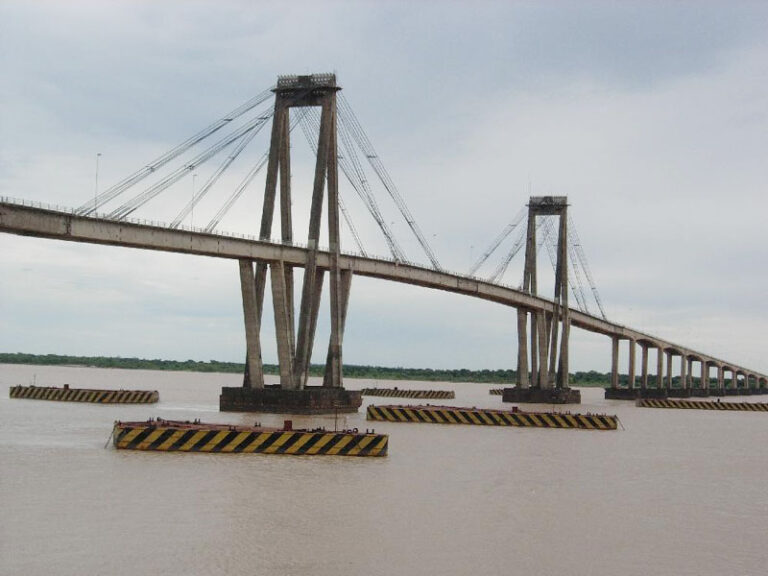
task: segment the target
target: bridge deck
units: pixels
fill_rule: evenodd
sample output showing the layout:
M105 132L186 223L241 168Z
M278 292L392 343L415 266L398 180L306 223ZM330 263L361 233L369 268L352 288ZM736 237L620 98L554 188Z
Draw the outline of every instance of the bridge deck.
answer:
M70 241L199 255L221 258L274 262L279 261L292 266L305 267L310 249L305 247L215 233L168 228L156 223L152 224L81 216L59 209L44 208L22 204L3 198L0 202L0 232ZM340 268L351 270L354 274L461 294L517 308L552 312L553 302L544 298L534 297L517 289L454 273L435 270L417 265L347 254L343 254L340 260ZM630 339L700 360L709 364L764 379L766 376L725 361L571 308L571 324L588 331L622 339ZM329 267L330 255L325 251L319 251L317 257L318 267L325 269Z

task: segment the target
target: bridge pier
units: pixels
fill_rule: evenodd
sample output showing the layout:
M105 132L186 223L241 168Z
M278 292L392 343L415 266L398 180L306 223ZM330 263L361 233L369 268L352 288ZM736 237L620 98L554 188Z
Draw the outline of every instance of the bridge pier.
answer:
M518 384L515 388L505 388L501 400L509 402L560 403L580 403L580 392L569 388L569 357L570 311L568 304L568 285L567 197L540 197L531 197L529 201L523 285L523 292L534 296L538 295L536 256L537 252L536 229L536 216L557 216L559 223L558 231L553 308L551 312L518 309L518 360L517 364ZM528 337L527 326L530 315L530 342ZM530 380L528 374L528 357L530 353Z
M251 261L239 259L241 287L246 338L246 363L243 386L245 388L264 388L262 357L260 339L260 314L253 267Z
M664 349L659 345L656 350L657 350L657 362L656 383L656 387L659 391L665 389L664 382Z
M275 104L260 233L260 240L270 240L276 201L278 178L280 185L280 213L282 242L289 245L293 242L293 231L290 168L290 108L316 106L322 108L309 221L308 246L297 327L295 323L293 269L282 260L269 261L269 266L280 375L280 386L264 386L259 337L260 320L266 280L267 263L259 262L252 282L252 265L241 261L241 279L248 351L246 374L243 388L223 388L220 400L220 410L292 413L325 413L357 411L362 402L361 392L343 390L342 346L352 273L340 269L340 242L338 180L336 95L338 89L334 75L324 75L279 77L275 91ZM328 213L330 317L331 331L322 386L307 386L325 271L317 266L324 199L326 188Z

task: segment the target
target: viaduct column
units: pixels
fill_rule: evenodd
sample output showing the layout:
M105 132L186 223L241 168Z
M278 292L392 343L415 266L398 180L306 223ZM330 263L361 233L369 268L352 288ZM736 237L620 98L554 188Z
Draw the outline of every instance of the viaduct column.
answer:
M680 371L680 380L682 389L688 389L688 371L687 373L688 365L688 358L683 354L681 354Z
M611 376L611 387L614 389L618 389L619 385L618 362L619 350L619 338L614 336L612 339L612 353Z
M636 347L636 342L632 338L628 339L629 356L628 379L628 389L635 389L635 380L636 374L635 369Z
M671 350L667 350L666 353L667 364L666 381L666 389L669 390L672 388L673 370L673 355Z
M664 389L664 374L663 369L664 351L661 347L657 347L657 361L656 382L656 386L658 390Z
M724 379L724 366L720 365L717 365L717 382L718 390L721 395L724 393L725 386Z

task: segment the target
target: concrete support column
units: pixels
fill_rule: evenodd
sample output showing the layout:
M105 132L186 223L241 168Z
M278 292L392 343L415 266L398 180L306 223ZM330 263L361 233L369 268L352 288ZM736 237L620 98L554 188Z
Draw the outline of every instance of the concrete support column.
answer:
M688 388L688 365L689 367L688 359L685 355L681 354L680 378L681 386L684 390Z
M329 278L331 325L329 356L326 373L329 380L329 386L340 388L343 384L343 327L344 291L339 264L340 256L340 216L338 190L336 120L336 96L334 92L329 97L329 108L328 113L331 122L328 148L328 159L327 178L328 200L329 244L330 261Z
M707 390L709 389L709 366L707 362L702 360L701 365L701 385L702 389Z
M721 393L725 389L724 376L725 371L723 365L717 365L717 383L718 389Z
M687 388L694 388L693 383L693 357L687 357Z
M656 389L664 389L664 367L663 369L664 352L661 347L657 347L657 360L656 383Z
M619 387L618 367L619 345L619 339L616 337L612 337L612 353L611 376L611 387L615 389Z
M341 318L340 334L343 339L343 336L347 315L349 298L351 289L352 273L349 269L341 272L341 290L340 301L342 317ZM340 386L341 382L334 382L334 372L332 366L333 357L331 348L332 344L330 341L326 360L326 364L324 376L323 387L329 387Z
M628 388L633 390L635 387L636 371L635 373L636 345L636 341L632 339L628 339Z
M306 387L308 381L311 358L311 354L313 349L320 304L324 282L324 271L320 269L315 269L315 278L312 284L313 293L309 307L311 313L300 322L299 331L299 338L297 341L296 354L294 360L294 377L298 388L302 389ZM305 277L307 273L305 270Z
M666 387L668 390L672 388L673 370L673 355L671 349L666 351L667 362L666 383Z
M567 215L564 211L560 216L560 226L558 238L558 268L560 273L558 282L561 307L560 311L562 324L559 359L557 369L557 387L562 388L569 388L569 344L570 322L570 311L568 299L569 290L568 279L568 233L567 226L568 220ZM555 327L558 320L556 316L554 319Z
M641 387L644 391L648 386L648 364L649 346L645 343L641 343Z
M542 389L550 389L552 384L549 377L548 352L549 331L547 328L546 314L542 312L536 314L538 322L538 341L539 363L539 387Z
M285 267L282 262L278 261L270 264L270 272L278 353L281 388L291 390L298 389L294 377L293 363L294 357L294 343L291 339L292 330L289 325L288 301L285 282Z
M252 262L246 260L239 260L240 276L247 349L246 364L243 386L247 388L264 388L262 357L260 342L260 311L258 310L255 280Z
M522 309L517 309L518 335L518 363L517 368L518 386L522 388L529 388L530 384L528 372L528 352L527 319L528 315L526 311Z

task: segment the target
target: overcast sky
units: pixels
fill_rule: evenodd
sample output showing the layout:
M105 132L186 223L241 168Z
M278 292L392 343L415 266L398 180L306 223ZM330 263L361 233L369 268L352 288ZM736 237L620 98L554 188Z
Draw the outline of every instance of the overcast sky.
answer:
M105 189L275 82L277 75L332 71L444 267L463 272L525 204L529 195L566 195L609 319L768 374L764 335L768 314L766 191L768 180L768 8L763 2L290 2L52 2L0 1L0 195L75 207L94 197L96 154L100 154L99 190ZM245 350L237 265L230 261L56 242L0 234L0 351L241 361ZM514 368L516 363L516 311L464 297L357 277L353 282L344 352L347 363L421 367ZM571 369L609 371L610 340L575 329L572 333ZM311 175L308 147L295 135L293 177L297 239L304 240ZM225 230L257 234L263 183L254 185L220 226ZM137 216L170 221L192 191L189 178L168 194L170 199L148 204ZM348 187L341 188L369 251L385 255L386 245ZM378 199L411 258L426 262L383 194ZM266 315L262 334L265 362L276 361L272 317ZM323 361L328 328L323 313L313 361ZM192 223L202 225L215 213L200 206ZM512 266L504 282L519 284L520 270ZM267 148L265 139L251 153L253 160ZM232 176L221 183L230 190L239 179ZM355 249L346 231L343 247Z

